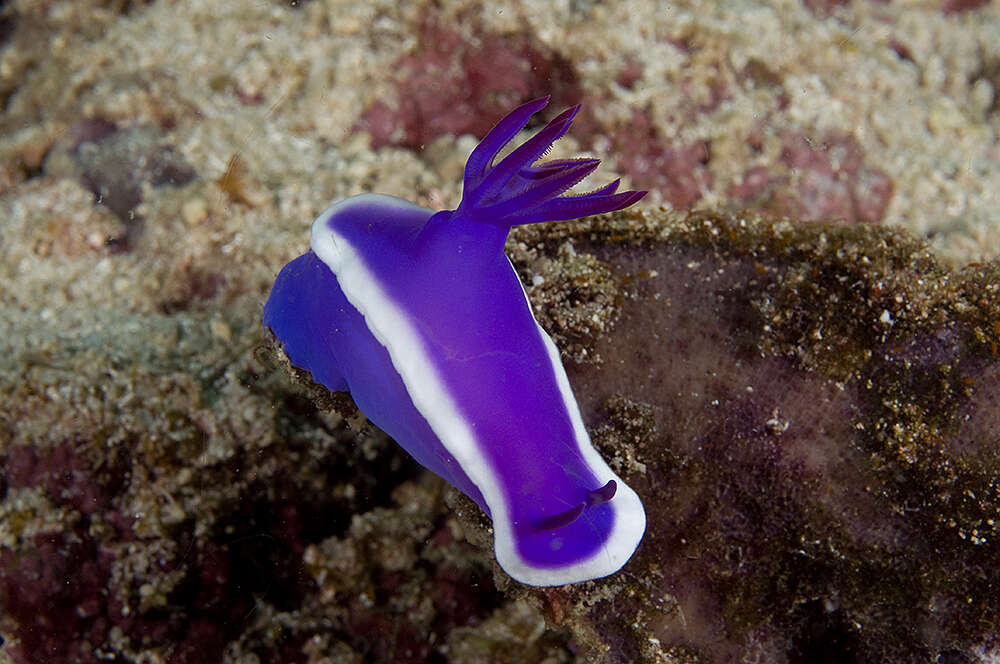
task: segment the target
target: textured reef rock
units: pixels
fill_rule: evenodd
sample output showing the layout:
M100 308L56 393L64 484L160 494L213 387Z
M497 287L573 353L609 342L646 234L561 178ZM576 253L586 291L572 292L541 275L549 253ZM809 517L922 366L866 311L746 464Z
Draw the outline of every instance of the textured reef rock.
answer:
M36 320L33 347L4 353L0 583L4 652L13 662L131 660L331 662L514 662L935 661L973 661L1000 648L994 626L1000 618L1000 457L997 453L1000 424L1000 267L995 262L950 272L906 232L873 226L801 225L737 215L640 212L517 231L507 245L542 320L565 351L567 367L596 445L645 501L650 523L646 538L624 571L602 580L553 589L533 589L511 582L493 562L489 521L464 497L418 467L342 399L318 392L301 373L290 382L253 319L229 326L189 310L143 316L65 309L56 328ZM17 318L4 337L31 322Z
M581 224L573 231L552 229L520 237L529 254L547 254L568 246L601 262L620 279L620 312L609 333L594 336L592 350L601 362L570 365L568 371L597 444L630 482L637 482L650 516L646 539L621 575L591 584L529 594L554 624L563 624L602 661L735 661L755 655L765 661L975 661L974 652L996 652L1000 644L1000 539L1000 264L975 265L958 274L942 268L923 245L899 231L868 226L795 225L734 216L654 214ZM588 300L587 286L579 286L578 299ZM576 289L569 274L564 289Z

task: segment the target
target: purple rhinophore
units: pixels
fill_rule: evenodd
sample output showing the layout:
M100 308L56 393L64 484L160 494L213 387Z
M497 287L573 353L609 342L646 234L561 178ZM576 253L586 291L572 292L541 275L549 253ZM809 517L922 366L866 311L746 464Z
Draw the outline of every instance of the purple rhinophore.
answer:
M585 195L559 196L598 167L596 158L535 163L568 128L579 106L565 111L496 164L496 155L548 101L544 98L524 104L502 119L472 152L465 169L463 199L456 210L433 212L400 199L377 194L358 195L331 206L313 222L310 249L280 272L264 310L264 326L272 331L294 366L310 372L315 380L333 391L349 391L358 407L420 462L470 496L494 521L496 558L507 574L526 584L545 586L577 582L609 575L627 563L645 532L645 514L638 496L608 466L592 446L554 344L534 319L527 297L503 249L511 225L571 219L621 209L639 201L645 191L616 192L618 180Z

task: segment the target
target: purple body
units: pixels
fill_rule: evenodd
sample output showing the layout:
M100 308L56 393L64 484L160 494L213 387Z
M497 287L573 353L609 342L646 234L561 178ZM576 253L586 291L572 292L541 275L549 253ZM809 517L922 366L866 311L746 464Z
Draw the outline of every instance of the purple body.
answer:
M330 207L313 225L310 251L288 264L278 277L264 311L264 323L279 340L293 365L308 371L329 390L348 390L361 410L423 464L461 489L494 519L497 560L513 578L534 585L556 585L600 577L618 570L630 557L644 532L645 516L637 495L615 475L590 444L555 347L535 320L521 285L502 248L511 225L573 218L618 209L636 202L645 192L614 193L618 181L587 195L558 197L597 167L597 160L569 160L533 165L552 142L566 131L577 108L566 111L494 166L495 155L545 103L544 99L523 105L504 118L473 152L466 166L463 199L457 210L434 213L396 198L376 195L357 196Z

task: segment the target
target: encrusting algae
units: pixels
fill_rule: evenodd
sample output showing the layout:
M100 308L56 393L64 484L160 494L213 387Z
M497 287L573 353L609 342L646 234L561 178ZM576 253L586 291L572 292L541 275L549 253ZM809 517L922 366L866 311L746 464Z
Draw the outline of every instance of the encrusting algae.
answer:
M559 600L585 607L582 617L567 619L600 644L616 643L604 661L634 661L649 640L693 648L704 662L723 661L749 647L805 662L836 647L839 660L903 661L996 647L996 624L1000 525L1000 356L998 352L1000 268L995 262L952 273L906 232L880 227L790 223L738 215L649 213L607 217L517 236L525 245L550 248L568 243L605 263L622 282L620 318L609 333L594 339L591 351L604 361L568 369L598 446L619 459L626 477L635 477L645 501L652 501L649 537L622 575L607 581L620 591L607 600L607 586L568 590ZM628 638L606 624L612 615L634 616Z

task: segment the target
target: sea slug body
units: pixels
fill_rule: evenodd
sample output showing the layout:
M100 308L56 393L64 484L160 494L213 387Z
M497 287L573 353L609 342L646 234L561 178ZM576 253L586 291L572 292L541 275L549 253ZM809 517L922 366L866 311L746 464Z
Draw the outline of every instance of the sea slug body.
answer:
M279 341L293 366L307 371L330 391L349 391L358 407L421 463L463 491L493 519L497 562L513 579L535 586L563 585L616 573L631 557L645 531L645 513L639 497L611 469L592 446L555 345L534 318L525 292L503 249L511 225L570 219L621 209L638 201L646 192L616 192L618 181L583 195L559 196L598 167L596 158L534 163L569 127L579 107L570 108L496 164L496 155L548 101L546 97L524 104L503 118L475 148L465 166L463 198L457 209L435 212L391 196L364 194L333 204L312 223L310 250L283 267L264 308L263 324Z

